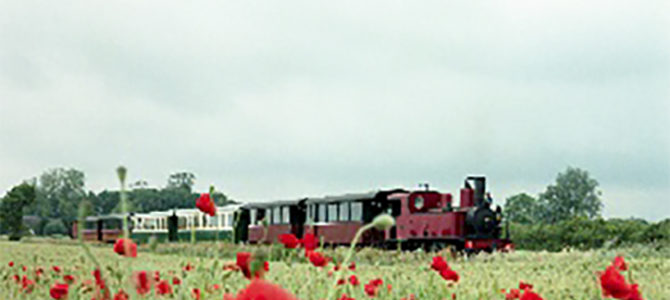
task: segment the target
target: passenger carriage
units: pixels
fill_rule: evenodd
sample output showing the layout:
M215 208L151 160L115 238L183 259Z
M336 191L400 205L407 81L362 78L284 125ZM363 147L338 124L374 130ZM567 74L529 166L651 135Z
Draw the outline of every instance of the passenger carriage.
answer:
M221 207L217 207L217 212L215 216L210 216L203 213L197 209L173 209L165 211L136 214L131 217L133 224L133 229L131 237L138 242L145 242L152 236L160 241L190 241L193 230L198 240L230 239L232 236L235 214L240 205L228 205Z

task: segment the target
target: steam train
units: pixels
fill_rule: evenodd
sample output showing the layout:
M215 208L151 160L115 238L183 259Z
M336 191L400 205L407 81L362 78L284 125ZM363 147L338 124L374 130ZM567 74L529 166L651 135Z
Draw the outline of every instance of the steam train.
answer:
M131 224L131 237L141 243L152 236L160 240L174 241L187 240L194 231L199 241L216 238L234 240L234 242L256 244L277 242L280 234L291 233L299 238L308 233L315 235L327 246L346 245L351 241L359 228L368 223L377 215L387 213L394 217L396 225L385 231L373 229L366 232L360 240L360 244L388 248L415 249L421 247L431 251L450 246L468 251L510 250L513 246L507 229L503 239L503 216L500 207L494 209L486 197L486 178L479 176L471 176L466 178L460 192L460 206L454 206L452 194L427 189L411 191L403 189L381 190L363 193L247 204L218 207L216 216L210 217L195 209L175 209L163 212L153 212L145 214L130 214L126 216ZM105 221L125 216L88 217L83 238L110 241L115 236L111 233L105 234ZM86 233L95 229L97 234ZM91 226L89 222L96 222L97 226Z

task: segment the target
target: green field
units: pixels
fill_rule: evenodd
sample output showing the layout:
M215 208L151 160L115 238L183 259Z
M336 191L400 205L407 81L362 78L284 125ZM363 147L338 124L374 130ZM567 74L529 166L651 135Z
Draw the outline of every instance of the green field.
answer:
M417 299L451 299L453 293L457 299L505 299L501 289L516 288L520 280L534 284L534 290L547 299L602 299L596 272L604 269L617 254L624 255L630 268L626 278L638 284L645 299L670 299L670 261L667 249L652 250L642 246L617 250L580 251L567 251L556 253L519 251L507 254L480 255L468 258L454 258L443 252L453 269L459 273L461 280L456 284L449 284L428 267L433 255L420 252L400 252L363 249L353 257L358 266L354 272L362 284L356 287L348 284L341 286L337 293L338 297L344 292L357 299L370 299L363 291L363 284L378 277L384 280L384 287L375 299L399 299L414 294ZM102 265L103 275L113 293L122 288L130 293L132 299L136 299L130 278L132 273L140 270L159 271L162 279L181 278L181 285L173 285L173 299L192 299L191 290L196 287L202 290L202 299L222 299L224 292L235 293L249 282L239 272L223 271L223 264L234 260L233 254L239 250L260 250L252 247L242 248L227 244L201 243L192 247L186 244L172 245L160 245L152 251L146 245L141 248L137 258L125 258L114 254L111 245L96 245L91 247L92 253ZM37 239L20 242L0 241L0 279L0 299L49 299L49 289L55 281L62 281L62 275L71 274L76 278L67 299L91 299L92 293L81 286L83 280L93 280L91 273L95 266L75 242ZM321 270L305 262L300 254L281 259L280 255L292 254L276 246L262 248L270 258L270 270L264 278L283 287L302 299L324 299L334 280L326 274L333 265ZM29 294L21 291L21 285L14 282L13 275L35 277L35 269L41 267L44 271ZM325 253L336 258L341 257L347 249L325 250ZM187 272L181 269L189 263L196 268ZM146 299L164 299L152 293ZM51 266L59 266L62 270L57 274ZM221 288L213 292L213 284L219 284ZM391 292L387 291L386 284L392 284ZM13 267L7 266L10 261L15 262Z

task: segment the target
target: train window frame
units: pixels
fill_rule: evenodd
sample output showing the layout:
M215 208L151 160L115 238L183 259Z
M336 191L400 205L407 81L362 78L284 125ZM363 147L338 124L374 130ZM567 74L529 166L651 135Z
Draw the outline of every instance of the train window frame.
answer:
M328 203L327 207L328 215L328 222L338 222L339 204L338 202L334 202L332 203ZM334 216L333 214L334 212Z
M224 224L224 227L233 227L234 225L234 213L227 213L226 216L226 220Z
M357 201L352 201L350 205L350 221L356 221L361 222L363 221L364 213L364 207L363 202Z
M324 204L316 204L318 205L317 216L318 221L316 222L327 222L327 206Z
M338 220L341 222L346 222L350 221L350 203L352 203L348 201L344 201L339 203L338 208Z
M315 222L314 217L314 206L312 205L308 205L307 208L307 223L314 222Z
M258 210L253 208L249 210L250 212L250 224L255 225L257 225L257 216Z
M290 222L290 206L281 206L281 224L289 224Z
M274 206L276 207L272 207L272 223L270 224L281 224L281 207L279 206Z

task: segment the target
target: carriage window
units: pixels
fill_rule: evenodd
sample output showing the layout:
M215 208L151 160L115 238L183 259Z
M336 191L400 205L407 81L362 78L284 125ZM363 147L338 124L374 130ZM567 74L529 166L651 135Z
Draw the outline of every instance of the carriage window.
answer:
M363 211L363 203L361 202L352 202L351 205L351 213L350 211L351 216L350 220L353 221L362 221Z
M290 215L289 211L290 207L288 206L283 206L282 209L282 223L285 224L289 224L290 222Z
M330 222L337 221L338 219L338 211L337 213L338 208L338 204L336 203L332 204L328 204L328 221Z
M230 213L226 215L227 217L227 223L226 223L228 227L232 227L234 222L234 213Z
M350 202L341 202L339 206L339 221L349 221L349 210Z
M264 209L259 209L257 212L256 226L257 225L262 225L263 221L263 220L270 221L270 213L269 213Z
M326 208L326 204L319 204L318 207L318 214L317 216L318 222L326 222L327 220Z
M179 229L183 229L187 228L187 219L184 217L178 217L178 227Z
M257 210L255 209L251 209L250 212L250 224L251 224L255 225L257 220Z
M106 229L121 229L122 227L122 221L119 219L109 219L103 221L103 228Z
M85 223L85 227L83 228L88 229L97 229L97 221L86 221Z
M273 214L272 223L273 224L280 224L281 220L281 207L276 207L272 209Z

